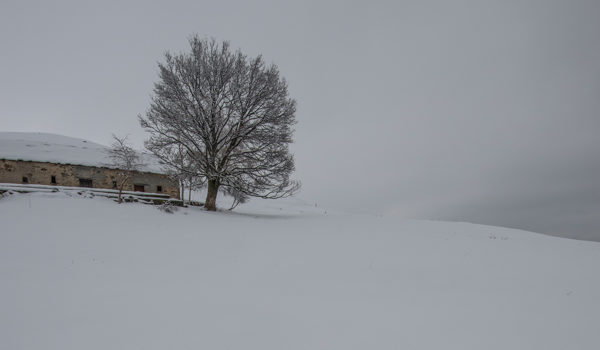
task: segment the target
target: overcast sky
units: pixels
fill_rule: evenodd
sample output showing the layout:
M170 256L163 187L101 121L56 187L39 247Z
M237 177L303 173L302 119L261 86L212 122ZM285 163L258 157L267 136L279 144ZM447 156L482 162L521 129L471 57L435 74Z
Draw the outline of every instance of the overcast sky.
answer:
M459 220L520 228L545 233L600 240L600 0L400 1L166 1L162 3L117 1L2 1L0 5L0 129L4 131L44 131L83 138L109 145L111 133L128 134L137 147L142 147L145 136L135 116L145 113L157 74L157 65L166 50L177 52L188 49L187 39L193 33L226 41L252 56L262 54L267 61L278 65L298 105L294 150L298 177L304 184L300 197L324 206L408 217Z

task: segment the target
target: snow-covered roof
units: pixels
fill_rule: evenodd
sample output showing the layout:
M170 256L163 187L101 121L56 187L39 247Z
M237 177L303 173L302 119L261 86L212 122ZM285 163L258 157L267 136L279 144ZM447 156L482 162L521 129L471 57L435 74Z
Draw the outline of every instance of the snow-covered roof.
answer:
M114 168L108 155L109 147L82 139L48 133L12 132L0 132L0 159L21 160L92 166ZM158 160L153 155L140 152L144 164L139 171L159 173L164 173L163 168Z

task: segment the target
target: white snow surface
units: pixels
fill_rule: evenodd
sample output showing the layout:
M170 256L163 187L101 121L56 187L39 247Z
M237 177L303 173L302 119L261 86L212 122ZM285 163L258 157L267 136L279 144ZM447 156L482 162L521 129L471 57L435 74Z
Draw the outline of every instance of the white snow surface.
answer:
M109 147L82 139L48 133L14 132L0 132L0 159L20 160L59 163L113 168L111 160L108 156ZM149 172L160 173L164 172L160 163L155 157L150 154L139 152L143 166L140 167L140 171Z
M171 215L151 206L131 203L119 205L108 199L40 193L24 195L14 194L0 199L0 349L214 349L334 349L487 349L600 349L600 244L547 236L523 231L463 223L403 220L392 216L351 215L331 212L293 199L278 201L254 201L235 212L206 212L199 208L183 208Z

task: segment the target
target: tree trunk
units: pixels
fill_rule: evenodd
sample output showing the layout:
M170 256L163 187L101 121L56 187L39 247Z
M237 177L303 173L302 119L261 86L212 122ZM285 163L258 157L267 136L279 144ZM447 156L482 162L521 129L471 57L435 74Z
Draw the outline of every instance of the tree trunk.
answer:
M118 186L118 191L119 189L118 196L118 203L122 203L122 194L125 184L126 179L122 179L124 180L121 180Z
M204 206L206 210L211 211L216 211L216 201L219 185L220 185L218 180L208 180L208 187L207 194Z

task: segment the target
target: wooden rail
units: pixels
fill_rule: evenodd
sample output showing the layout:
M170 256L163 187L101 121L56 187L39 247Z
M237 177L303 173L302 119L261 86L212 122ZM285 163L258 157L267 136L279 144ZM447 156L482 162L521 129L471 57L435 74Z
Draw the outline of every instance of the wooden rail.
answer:
M89 194L95 196L100 196L110 198L118 198L119 190L80 187L60 186L29 184L0 183L0 194L7 192L28 193L38 192L47 193L56 192L75 193L80 195ZM158 204L169 203L178 206L184 206L183 201L175 198L171 198L169 195L162 193L123 191L122 196L123 200L127 202L139 202L149 204Z

